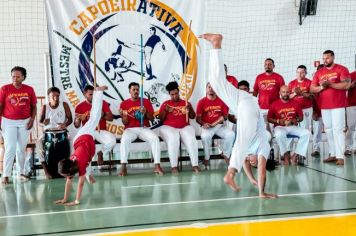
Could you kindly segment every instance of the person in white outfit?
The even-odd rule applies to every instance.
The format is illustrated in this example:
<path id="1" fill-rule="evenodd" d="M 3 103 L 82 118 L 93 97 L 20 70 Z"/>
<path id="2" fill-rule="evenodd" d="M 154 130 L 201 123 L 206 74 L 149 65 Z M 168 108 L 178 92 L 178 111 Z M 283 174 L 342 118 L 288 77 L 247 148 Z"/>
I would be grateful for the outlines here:
<path id="1" fill-rule="evenodd" d="M 56 87 L 52 87 L 48 89 L 47 93 L 49 101 L 48 103 L 43 105 L 40 114 L 40 118 L 39 122 L 44 125 L 44 131 L 64 131 L 65 133 L 67 127 L 73 122 L 71 111 L 68 103 L 64 102 L 60 103 L 60 90 Z M 42 164 L 45 174 L 48 179 L 52 179 L 53 177 L 49 170 L 48 172 L 48 167 L 45 161 L 44 138 L 43 134 L 36 143 L 36 147 L 38 152 L 40 161 Z M 64 142 L 68 142 L 68 150 L 58 150 L 58 152 L 64 151 L 69 153 L 67 157 L 62 156 L 62 158 L 68 158 L 70 153 L 69 143 L 68 139 Z"/>
<path id="2" fill-rule="evenodd" d="M 214 135 L 219 136 L 222 140 L 221 147 L 222 151 L 221 155 L 227 162 L 231 154 L 232 146 L 234 141 L 235 135 L 231 129 L 227 127 L 225 121 L 227 120 L 228 112 L 228 108 L 220 98 L 216 94 L 209 83 L 208 83 L 206 87 L 206 97 L 205 97 L 198 101 L 196 113 L 197 114 L 196 119 L 197 123 L 202 126 L 201 133 L 201 139 L 203 144 L 204 152 L 204 165 L 208 166 L 210 158 L 210 151 L 212 143 L 212 139 Z"/>
<path id="3" fill-rule="evenodd" d="M 208 40 L 212 44 L 213 48 L 210 52 L 210 58 L 208 80 L 217 94 L 237 118 L 237 136 L 233 148 L 228 170 L 224 178 L 224 182 L 231 187 L 234 191 L 238 191 L 239 188 L 234 179 L 236 172 L 241 170 L 244 163 L 249 154 L 258 155 L 259 181 L 258 180 L 259 194 L 260 198 L 276 198 L 278 195 L 265 193 L 264 189 L 266 182 L 266 159 L 270 150 L 266 129 L 262 115 L 256 98 L 244 91 L 238 90 L 226 81 L 225 77 L 221 47 L 222 39 L 222 35 L 212 34 L 205 34 L 198 37 Z M 255 163 L 258 161 L 251 161 Z"/>
<path id="4" fill-rule="evenodd" d="M 99 142 L 102 146 L 97 153 L 98 166 L 103 164 L 103 156 L 109 154 L 113 149 L 116 144 L 116 138 L 114 134 L 106 130 L 106 125 L 107 121 L 113 121 L 113 115 L 110 109 L 109 104 L 105 101 L 101 101 L 103 102 L 102 107 L 102 116 L 94 135 L 95 140 Z M 77 105 L 75 109 L 75 113 L 74 126 L 78 129 L 81 125 L 83 126 L 89 120 L 90 116 L 90 112 L 92 108 L 93 95 L 94 91 L 94 87 L 88 84 L 84 89 L 85 100 Z M 89 178 L 93 179 L 91 171 L 88 172 Z M 93 182 L 90 179 L 89 182 Z"/>
<path id="5" fill-rule="evenodd" d="M 37 99 L 33 88 L 23 83 L 27 75 L 26 69 L 22 67 L 16 66 L 11 71 L 12 83 L 3 86 L 0 91 L 0 116 L 2 116 L 2 120 L 1 125 L 5 151 L 4 158 L 4 166 L 2 182 L 4 184 L 8 184 L 9 182 L 15 157 L 16 155 L 16 167 L 18 178 L 24 181 L 29 180 L 29 177 L 25 174 L 26 148 L 30 131 L 33 125 L 36 116 L 37 106 L 36 108 Z"/>
<path id="6" fill-rule="evenodd" d="M 275 124 L 274 131 L 276 140 L 279 146 L 281 155 L 284 156 L 284 162 L 286 165 L 290 164 L 290 160 L 292 160 L 292 164 L 297 164 L 297 155 L 299 155 L 301 161 L 306 158 L 310 138 L 311 134 L 309 130 L 298 125 L 303 119 L 303 112 L 298 102 L 290 99 L 290 92 L 287 86 L 283 85 L 280 89 L 280 99 L 273 102 L 270 107 L 267 118 L 269 122 Z M 290 141 L 287 137 L 287 135 L 293 135 L 299 137 L 296 149 L 291 158 L 290 155 Z"/>
<path id="7" fill-rule="evenodd" d="M 159 132 L 161 137 L 167 144 L 168 149 L 168 153 L 172 169 L 172 173 L 178 173 L 178 168 L 177 170 L 180 144 L 180 139 L 186 147 L 190 157 L 192 166 L 195 173 L 199 173 L 200 169 L 198 165 L 198 143 L 196 139 L 194 127 L 189 124 L 189 119 L 194 119 L 196 115 L 190 103 L 184 100 L 180 99 L 179 92 L 179 87 L 177 82 L 171 82 L 167 84 L 166 89 L 170 95 L 171 99 L 166 101 L 161 105 L 160 110 L 160 119 L 163 124 L 160 128 Z"/>
<path id="8" fill-rule="evenodd" d="M 159 175 L 165 174 L 160 165 L 161 153 L 160 146 L 160 142 L 158 136 L 149 128 L 150 126 L 149 121 L 153 121 L 153 115 L 154 111 L 151 103 L 148 99 L 144 98 L 140 99 L 139 94 L 140 87 L 138 83 L 132 82 L 128 86 L 131 97 L 120 104 L 120 108 L 119 112 L 122 117 L 122 121 L 125 126 L 125 129 L 122 135 L 121 140 L 120 152 L 121 170 L 119 173 L 120 176 L 127 176 L 127 169 L 128 157 L 130 150 L 130 146 L 133 141 L 138 138 L 149 143 L 151 147 L 153 157 L 155 166 L 153 172 Z"/>

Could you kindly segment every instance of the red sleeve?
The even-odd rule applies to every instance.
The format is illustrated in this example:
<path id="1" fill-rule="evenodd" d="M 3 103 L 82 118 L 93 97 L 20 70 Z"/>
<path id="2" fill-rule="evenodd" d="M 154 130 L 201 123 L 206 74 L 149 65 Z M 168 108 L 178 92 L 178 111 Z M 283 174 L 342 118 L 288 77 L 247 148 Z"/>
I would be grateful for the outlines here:
<path id="1" fill-rule="evenodd" d="M 153 114 L 154 112 L 153 106 L 152 106 L 151 102 L 147 99 L 145 99 L 144 102 L 144 106 L 147 110 L 148 112 Z"/>
<path id="2" fill-rule="evenodd" d="M 203 99 L 202 99 L 200 100 L 199 101 L 197 105 L 196 112 L 197 117 L 198 116 L 201 116 L 203 112 Z"/>
<path id="3" fill-rule="evenodd" d="M 80 104 L 82 103 L 78 104 L 75 108 L 75 113 L 80 114 L 81 114 Z"/>
<path id="4" fill-rule="evenodd" d="M 288 85 L 288 88 L 291 94 L 293 91 L 292 92 L 293 88 L 294 85 L 292 80 Z"/>
<path id="5" fill-rule="evenodd" d="M 342 81 L 346 79 L 350 78 L 350 74 L 348 69 L 345 67 L 341 67 L 340 76 L 340 80 Z"/>
<path id="6" fill-rule="evenodd" d="M 30 87 L 30 101 L 31 105 L 36 105 L 37 103 L 37 98 L 34 91 L 32 87 Z"/>
<path id="7" fill-rule="evenodd" d="M 103 105 L 102 110 L 104 113 L 111 112 L 109 105 L 109 103 L 108 103 L 104 101 L 103 100 Z"/>
<path id="8" fill-rule="evenodd" d="M 314 85 L 319 86 L 320 84 L 318 78 L 319 75 L 318 70 L 314 75 L 313 79 L 311 84 Z"/>
<path id="9" fill-rule="evenodd" d="M 229 110 L 228 106 L 224 103 L 223 102 L 222 108 L 222 112 L 224 116 L 227 116 L 229 111 Z"/>
<path id="10" fill-rule="evenodd" d="M 0 92 L 0 104 L 4 104 L 5 102 L 5 94 L 4 87 L 1 87 Z"/>
<path id="11" fill-rule="evenodd" d="M 254 92 L 258 92 L 259 90 L 258 81 L 258 77 L 257 75 L 254 85 L 253 90 Z"/>

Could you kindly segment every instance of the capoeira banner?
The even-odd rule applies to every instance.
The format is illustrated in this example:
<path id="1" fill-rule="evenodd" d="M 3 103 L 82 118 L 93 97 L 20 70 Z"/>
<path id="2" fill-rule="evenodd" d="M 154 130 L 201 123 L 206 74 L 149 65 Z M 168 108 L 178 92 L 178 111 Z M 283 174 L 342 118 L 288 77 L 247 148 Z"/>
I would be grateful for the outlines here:
<path id="1" fill-rule="evenodd" d="M 114 114 L 118 114 L 119 104 L 130 97 L 128 88 L 129 82 L 136 82 L 141 84 L 141 71 L 143 68 L 143 79 L 144 97 L 150 100 L 154 108 L 156 117 L 160 106 L 169 96 L 165 89 L 165 85 L 171 81 L 178 81 L 182 98 L 188 97 L 189 101 L 195 105 L 198 100 L 204 96 L 205 84 L 202 80 L 204 71 L 201 61 L 201 49 L 197 36 L 204 32 L 205 13 L 204 0 L 100 0 L 96 1 L 82 0 L 46 0 L 46 7 L 53 79 L 53 85 L 59 88 L 63 94 L 62 98 L 70 104 L 72 109 L 79 103 L 84 100 L 83 91 L 86 85 L 94 85 L 94 62 L 96 66 L 96 81 L 98 85 L 106 85 L 110 88 L 105 94 L 105 98 Z M 108 130 L 118 135 L 123 132 L 120 118 L 108 124 Z M 158 118 L 155 118 L 154 126 L 158 124 Z M 143 39 L 141 44 L 141 34 Z"/>

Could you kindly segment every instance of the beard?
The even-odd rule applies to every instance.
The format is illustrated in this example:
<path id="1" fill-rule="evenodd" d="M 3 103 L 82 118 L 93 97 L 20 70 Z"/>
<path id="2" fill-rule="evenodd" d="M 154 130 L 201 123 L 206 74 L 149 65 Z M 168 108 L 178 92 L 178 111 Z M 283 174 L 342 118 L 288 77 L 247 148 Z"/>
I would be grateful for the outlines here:
<path id="1" fill-rule="evenodd" d="M 289 95 L 284 95 L 286 96 L 281 96 L 282 100 L 287 101 L 289 100 Z"/>

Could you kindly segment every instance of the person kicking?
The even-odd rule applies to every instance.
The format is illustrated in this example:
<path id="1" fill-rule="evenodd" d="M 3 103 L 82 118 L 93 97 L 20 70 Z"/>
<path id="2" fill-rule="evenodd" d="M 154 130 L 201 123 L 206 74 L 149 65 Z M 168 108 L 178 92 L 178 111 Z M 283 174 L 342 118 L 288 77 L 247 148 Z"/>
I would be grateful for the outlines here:
<path id="1" fill-rule="evenodd" d="M 237 119 L 237 134 L 232 153 L 228 170 L 224 178 L 224 182 L 234 191 L 239 191 L 240 187 L 236 183 L 234 179 L 236 172 L 240 172 L 251 149 L 257 144 L 257 147 L 262 147 L 269 146 L 265 126 L 260 124 L 263 120 L 256 98 L 244 91 L 238 90 L 226 81 L 225 76 L 221 47 L 222 41 L 222 35 L 216 34 L 204 34 L 198 37 L 205 39 L 211 43 L 213 48 L 210 52 L 209 75 L 208 80 L 217 94 L 230 109 Z M 259 178 L 260 191 L 259 196 L 262 198 L 277 198 L 278 196 L 274 194 L 269 194 L 264 192 L 265 180 L 261 174 Z M 264 173 L 266 169 L 266 157 L 260 155 L 260 173 Z M 253 154 L 259 154 L 258 149 L 255 149 Z"/>
<path id="2" fill-rule="evenodd" d="M 101 117 L 102 117 L 103 91 L 107 89 L 107 86 L 101 86 L 96 88 L 94 95 L 92 104 L 91 115 L 87 123 L 82 127 L 79 130 L 73 141 L 74 152 L 69 159 L 64 159 L 58 163 L 58 172 L 66 178 L 65 190 L 63 199 L 58 200 L 53 203 L 57 204 L 62 204 L 67 206 L 71 206 L 80 204 L 80 200 L 82 192 L 86 177 L 86 170 L 91 160 L 95 154 L 95 145 L 94 134 L 97 126 Z M 76 197 L 74 201 L 68 202 L 72 185 L 73 177 L 78 171 L 79 177 Z M 95 183 L 94 177 L 91 177 L 90 183 Z"/>

